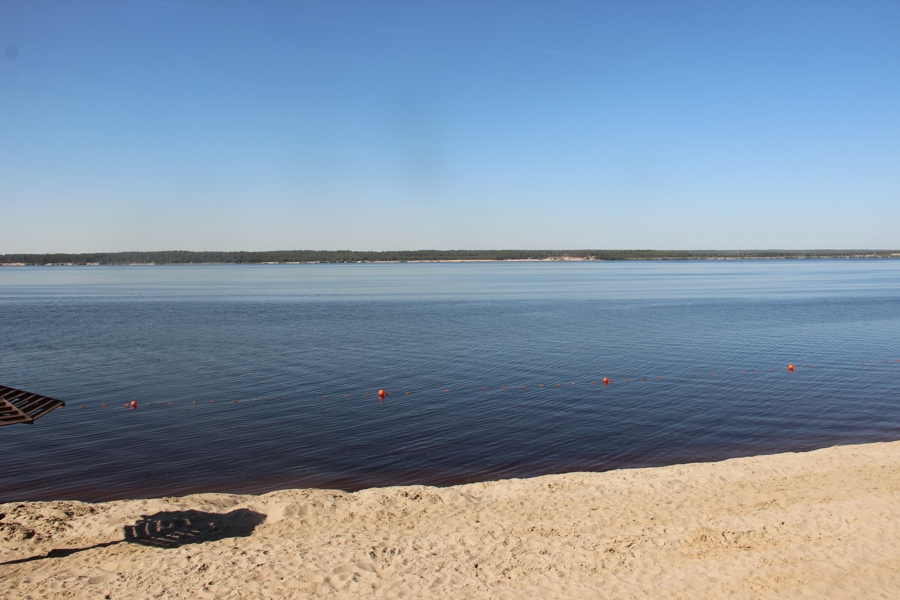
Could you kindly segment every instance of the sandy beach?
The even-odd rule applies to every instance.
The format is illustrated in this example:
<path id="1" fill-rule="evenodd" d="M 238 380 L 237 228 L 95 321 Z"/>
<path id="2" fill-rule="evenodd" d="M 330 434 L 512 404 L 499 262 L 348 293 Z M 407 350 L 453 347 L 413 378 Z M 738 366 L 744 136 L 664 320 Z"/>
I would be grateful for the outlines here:
<path id="1" fill-rule="evenodd" d="M 900 598 L 900 442 L 826 448 L 818 451 L 734 459 L 721 462 L 594 473 L 575 473 L 438 488 L 414 486 L 362 490 L 356 493 L 314 489 L 280 491 L 258 496 L 215 494 L 89 504 L 71 501 L 0 504 L 0 597 L 9 598 L 611 598 Z"/>

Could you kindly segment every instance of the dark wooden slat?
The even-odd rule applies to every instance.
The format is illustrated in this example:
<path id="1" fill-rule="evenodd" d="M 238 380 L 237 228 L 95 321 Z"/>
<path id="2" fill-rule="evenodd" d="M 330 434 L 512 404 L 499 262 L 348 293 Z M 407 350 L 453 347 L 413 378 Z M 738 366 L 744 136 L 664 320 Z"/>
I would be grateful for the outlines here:
<path id="1" fill-rule="evenodd" d="M 12 388 L 5 388 L 4 386 L 0 386 L 0 387 L 4 388 L 0 392 L 0 399 L 10 400 L 17 397 L 23 393 L 23 391 Z"/>
<path id="2" fill-rule="evenodd" d="M 42 407 L 44 408 L 37 410 L 29 411 L 29 416 L 34 420 L 35 420 L 57 408 L 61 408 L 61 405 L 57 404 L 53 404 Z"/>
<path id="3" fill-rule="evenodd" d="M 11 424 L 23 422 L 33 422 L 32 418 L 15 406 L 4 400 L 0 400 L 0 425 Z"/>
<path id="4" fill-rule="evenodd" d="M 9 405 L 14 407 L 21 411 L 26 413 L 28 412 L 27 408 L 28 404 L 18 401 L 18 399 L 11 400 L 5 400 Z"/>
<path id="5" fill-rule="evenodd" d="M 21 423 L 32 423 L 38 418 L 57 408 L 64 406 L 65 402 L 57 399 L 18 389 L 0 385 L 0 426 Z"/>
<path id="6" fill-rule="evenodd" d="M 33 401 L 38 400 L 42 397 L 35 394 L 27 393 L 23 393 L 18 396 L 7 400 L 12 404 L 17 405 L 15 406 L 20 407 L 26 406 Z"/>
<path id="7" fill-rule="evenodd" d="M 35 396 L 28 398 L 19 398 L 10 402 L 22 410 L 28 413 L 28 408 L 42 404 L 57 402 L 54 399 L 40 396 Z"/>

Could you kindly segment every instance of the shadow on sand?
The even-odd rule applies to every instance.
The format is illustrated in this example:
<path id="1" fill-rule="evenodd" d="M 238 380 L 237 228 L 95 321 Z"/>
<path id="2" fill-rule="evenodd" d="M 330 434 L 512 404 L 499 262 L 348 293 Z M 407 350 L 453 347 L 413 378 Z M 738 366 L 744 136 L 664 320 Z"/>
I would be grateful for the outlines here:
<path id="1" fill-rule="evenodd" d="M 96 548 L 106 547 L 122 543 L 131 543 L 160 548 L 176 548 L 184 545 L 208 542 L 235 537 L 248 537 L 266 519 L 266 515 L 244 508 L 222 514 L 194 510 L 163 512 L 144 516 L 133 525 L 124 526 L 124 539 L 102 543 L 82 548 L 55 549 L 45 554 L 3 562 L 0 565 L 9 565 L 50 558 L 57 558 Z"/>

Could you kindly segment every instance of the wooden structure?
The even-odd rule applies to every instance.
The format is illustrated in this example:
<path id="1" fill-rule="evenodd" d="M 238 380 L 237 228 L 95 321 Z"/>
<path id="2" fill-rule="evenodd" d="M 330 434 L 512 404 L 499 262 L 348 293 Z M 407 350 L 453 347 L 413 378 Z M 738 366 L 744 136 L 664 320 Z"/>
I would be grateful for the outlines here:
<path id="1" fill-rule="evenodd" d="M 66 403 L 60 400 L 9 387 L 0 385 L 0 426 L 22 423 L 32 424 L 38 418 L 57 408 L 63 407 Z"/>

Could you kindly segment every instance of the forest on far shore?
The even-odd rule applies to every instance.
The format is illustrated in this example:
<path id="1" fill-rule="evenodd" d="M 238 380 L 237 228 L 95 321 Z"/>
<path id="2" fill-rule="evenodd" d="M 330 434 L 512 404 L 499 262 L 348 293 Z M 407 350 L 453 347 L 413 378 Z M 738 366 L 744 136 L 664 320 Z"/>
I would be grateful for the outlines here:
<path id="1" fill-rule="evenodd" d="M 24 254 L 0 254 L 0 264 L 13 265 L 17 264 L 32 265 L 90 264 L 111 265 L 146 264 L 247 264 L 276 263 L 348 263 L 371 262 L 444 261 L 562 260 L 675 260 L 843 258 L 900 258 L 900 250 L 820 250 L 798 251 L 766 250 L 702 251 L 627 250 L 426 250 L 404 251 L 352 251 L 348 250 L 326 251 L 309 250 L 245 251 L 175 251 Z"/>

